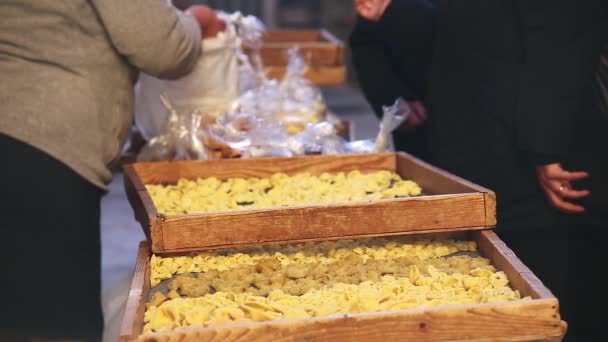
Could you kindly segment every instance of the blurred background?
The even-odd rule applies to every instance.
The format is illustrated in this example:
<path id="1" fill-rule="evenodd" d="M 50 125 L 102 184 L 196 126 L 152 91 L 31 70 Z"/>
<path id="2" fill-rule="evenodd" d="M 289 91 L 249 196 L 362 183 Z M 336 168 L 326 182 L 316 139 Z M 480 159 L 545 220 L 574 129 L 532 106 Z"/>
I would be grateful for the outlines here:
<path id="1" fill-rule="evenodd" d="M 198 0 L 194 3 L 207 5 L 213 8 L 229 12 L 239 11 L 244 14 L 255 15 L 263 21 L 269 30 L 278 29 L 315 29 L 322 28 L 327 30 L 346 44 L 356 17 L 352 0 L 226 0 Z M 348 69 L 348 81 L 352 84 L 356 82 L 353 74 L 348 51 L 346 61 Z"/>

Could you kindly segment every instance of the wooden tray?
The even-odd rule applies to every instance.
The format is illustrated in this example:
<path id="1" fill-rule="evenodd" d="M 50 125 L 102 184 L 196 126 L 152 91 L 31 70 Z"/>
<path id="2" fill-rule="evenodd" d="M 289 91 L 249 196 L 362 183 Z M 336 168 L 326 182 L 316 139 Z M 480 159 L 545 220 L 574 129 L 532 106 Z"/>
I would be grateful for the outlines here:
<path id="1" fill-rule="evenodd" d="M 285 72 L 285 67 L 288 61 L 287 56 L 287 50 L 296 46 L 299 47 L 300 51 L 308 65 L 308 69 L 304 75 L 315 84 L 320 86 L 345 84 L 346 76 L 346 69 L 344 61 L 344 43 L 338 39 L 326 30 L 278 30 L 268 32 L 264 38 L 264 44 L 260 51 L 261 57 L 269 77 L 281 79 Z"/>
<path id="2" fill-rule="evenodd" d="M 379 154 L 248 159 L 143 163 L 124 165 L 125 183 L 128 197 L 136 216 L 151 244 L 152 251 L 156 253 L 231 247 L 275 243 L 346 238 L 396 234 L 477 229 L 494 226 L 496 222 L 495 193 L 438 169 L 402 152 Z M 242 211 L 166 216 L 158 213 L 144 184 L 175 184 L 179 178 L 194 179 L 214 176 L 223 179 L 234 177 L 268 177 L 277 172 L 284 172 L 292 175 L 303 171 L 318 175 L 325 172 L 353 171 L 368 172 L 386 170 L 398 172 L 403 178 L 415 180 L 423 189 L 425 195 L 417 197 L 319 205 L 311 205 Z"/>
<path id="3" fill-rule="evenodd" d="M 560 320 L 558 301 L 541 282 L 491 230 L 437 234 L 433 237 L 444 237 L 476 240 L 478 244 L 480 254 L 489 259 L 496 268 L 505 272 L 512 288 L 519 290 L 522 296 L 530 296 L 533 300 L 469 305 L 460 305 L 332 316 L 235 324 L 205 328 L 191 328 L 178 332 L 157 333 L 139 339 L 143 341 L 304 341 L 377 341 L 381 338 L 384 342 L 395 341 L 536 341 L 558 339 L 565 334 L 566 324 Z M 141 242 L 134 275 L 121 328 L 121 341 L 137 340 L 142 331 L 146 300 L 150 287 L 150 251 L 148 242 Z"/>

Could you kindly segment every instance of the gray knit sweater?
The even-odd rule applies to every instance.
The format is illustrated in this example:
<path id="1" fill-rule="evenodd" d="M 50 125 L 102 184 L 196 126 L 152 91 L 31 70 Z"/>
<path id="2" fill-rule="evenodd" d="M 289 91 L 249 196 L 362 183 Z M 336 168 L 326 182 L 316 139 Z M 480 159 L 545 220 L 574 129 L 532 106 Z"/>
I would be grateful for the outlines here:
<path id="1" fill-rule="evenodd" d="M 109 166 L 118 156 L 130 130 L 133 110 L 133 86 L 139 70 L 161 78 L 177 78 L 189 72 L 199 55 L 201 38 L 199 26 L 193 17 L 177 11 L 164 0 L 0 0 L 0 132 L 27 143 L 47 153 L 67 165 L 87 180 L 104 189 L 111 178 Z"/>

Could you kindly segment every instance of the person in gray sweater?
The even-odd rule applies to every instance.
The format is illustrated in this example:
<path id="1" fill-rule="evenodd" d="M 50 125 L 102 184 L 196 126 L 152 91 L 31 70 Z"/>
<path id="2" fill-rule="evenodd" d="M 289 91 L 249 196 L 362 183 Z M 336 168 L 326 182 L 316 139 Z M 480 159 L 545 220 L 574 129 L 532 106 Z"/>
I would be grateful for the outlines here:
<path id="1" fill-rule="evenodd" d="M 110 166 L 117 158 L 131 128 L 134 102 L 133 87 L 139 71 L 164 79 L 174 79 L 188 74 L 201 52 L 201 37 L 221 31 L 222 23 L 208 7 L 196 6 L 186 11 L 177 10 L 168 0 L 3 0 L 0 4 L 0 117 L 0 229 L 3 243 L 0 252 L 3 273 L 0 289 L 3 299 L 0 308 L 0 340 L 100 340 L 103 329 L 100 295 L 100 200 L 111 178 Z"/>

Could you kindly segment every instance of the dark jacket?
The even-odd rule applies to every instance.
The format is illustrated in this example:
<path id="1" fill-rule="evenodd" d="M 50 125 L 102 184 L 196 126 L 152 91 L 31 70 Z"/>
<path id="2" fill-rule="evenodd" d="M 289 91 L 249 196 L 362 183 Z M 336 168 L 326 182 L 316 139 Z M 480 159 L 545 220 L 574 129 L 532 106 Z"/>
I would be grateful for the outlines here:
<path id="1" fill-rule="evenodd" d="M 573 156 L 584 154 L 606 159 L 606 134 L 599 134 L 608 127 L 596 108 L 591 88 L 602 42 L 608 37 L 605 27 L 608 1 L 602 0 L 459 0 L 440 2 L 429 97 L 432 153 L 436 164 L 458 175 L 496 191 L 498 200 L 498 222 L 504 227 L 511 228 L 550 225 L 560 219 L 555 210 L 550 208 L 538 184 L 535 172 L 535 164 L 566 161 Z"/>
<path id="2" fill-rule="evenodd" d="M 424 101 L 426 97 L 428 78 L 432 56 L 434 28 L 434 20 L 437 10 L 435 0 L 393 0 L 384 15 L 377 23 L 358 17 L 350 38 L 350 44 L 355 69 L 364 94 L 377 116 L 382 117 L 382 106 L 393 104 L 397 98 L 402 97 L 406 100 L 415 100 Z M 396 149 L 407 151 L 423 158 L 428 158 L 428 138 L 427 129 L 424 125 L 413 132 L 394 134 Z"/>

